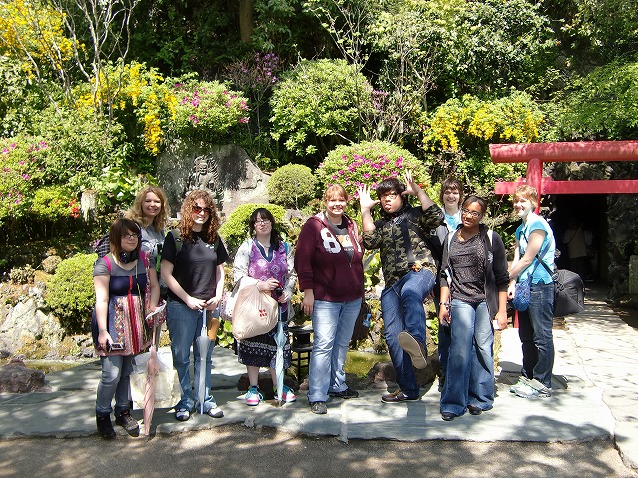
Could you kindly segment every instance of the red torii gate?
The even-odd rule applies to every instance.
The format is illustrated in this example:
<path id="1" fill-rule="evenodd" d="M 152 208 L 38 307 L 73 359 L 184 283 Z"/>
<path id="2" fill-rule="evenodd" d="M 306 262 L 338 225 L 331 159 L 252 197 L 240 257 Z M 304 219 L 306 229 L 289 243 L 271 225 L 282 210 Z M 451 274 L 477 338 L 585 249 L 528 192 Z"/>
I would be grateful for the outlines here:
<path id="1" fill-rule="evenodd" d="M 545 194 L 638 194 L 638 180 L 591 180 L 555 181 L 548 177 L 542 177 L 543 162 L 593 162 L 634 161 L 638 160 L 638 141 L 591 141 L 583 142 L 493 144 L 489 145 L 491 157 L 494 163 L 508 163 L 527 162 L 526 178 L 520 178 L 513 182 L 495 182 L 495 194 L 512 194 L 517 186 L 524 184 L 528 184 L 536 188 L 540 197 Z"/>

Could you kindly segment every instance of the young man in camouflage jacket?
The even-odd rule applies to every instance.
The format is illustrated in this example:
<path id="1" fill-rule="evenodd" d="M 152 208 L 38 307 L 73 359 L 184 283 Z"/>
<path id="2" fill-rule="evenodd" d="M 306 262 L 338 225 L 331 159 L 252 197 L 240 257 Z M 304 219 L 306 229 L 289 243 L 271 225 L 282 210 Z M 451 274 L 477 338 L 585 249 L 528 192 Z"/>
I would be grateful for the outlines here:
<path id="1" fill-rule="evenodd" d="M 372 200 L 368 186 L 361 186 L 358 190 L 362 214 L 364 246 L 369 249 L 379 248 L 386 288 L 382 292 L 381 301 L 386 340 L 391 358 L 396 371 L 399 391 L 381 397 L 384 403 L 397 403 L 419 399 L 419 390 L 413 368 L 425 368 L 427 353 L 425 347 L 425 314 L 423 303 L 434 287 L 436 271 L 435 262 L 427 245 L 426 237 L 440 224 L 443 217 L 442 211 L 414 181 L 410 171 L 405 172 L 405 185 L 395 178 L 386 179 L 377 186 L 376 191 L 379 200 Z M 376 222 L 372 219 L 371 208 L 378 203 L 382 206 L 382 218 Z M 417 196 L 421 207 L 410 206 L 407 195 Z"/>

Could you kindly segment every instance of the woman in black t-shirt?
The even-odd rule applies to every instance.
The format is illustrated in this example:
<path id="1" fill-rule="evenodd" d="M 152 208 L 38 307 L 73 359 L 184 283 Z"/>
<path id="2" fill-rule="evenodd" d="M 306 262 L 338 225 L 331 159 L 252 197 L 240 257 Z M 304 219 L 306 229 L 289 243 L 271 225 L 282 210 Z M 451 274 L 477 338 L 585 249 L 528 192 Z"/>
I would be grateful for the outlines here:
<path id="1" fill-rule="evenodd" d="M 161 274 L 169 289 L 167 312 L 167 325 L 169 330 L 174 366 L 178 374 L 181 390 L 181 399 L 175 407 L 176 420 L 187 421 L 196 405 L 196 399 L 199 395 L 200 349 L 198 339 L 204 326 L 204 311 L 212 311 L 218 306 L 224 287 L 224 264 L 228 259 L 228 254 L 218 234 L 219 220 L 213 199 L 207 191 L 195 190 L 186 197 L 181 209 L 181 220 L 177 230 L 168 233 L 164 242 L 161 265 Z M 222 417 L 223 413 L 216 403 L 210 392 L 210 386 L 213 342 L 209 342 L 206 355 L 205 376 L 205 389 L 203 408 L 203 412 L 214 418 Z M 190 346 L 193 345 L 195 394 L 192 391 L 190 372 Z"/>

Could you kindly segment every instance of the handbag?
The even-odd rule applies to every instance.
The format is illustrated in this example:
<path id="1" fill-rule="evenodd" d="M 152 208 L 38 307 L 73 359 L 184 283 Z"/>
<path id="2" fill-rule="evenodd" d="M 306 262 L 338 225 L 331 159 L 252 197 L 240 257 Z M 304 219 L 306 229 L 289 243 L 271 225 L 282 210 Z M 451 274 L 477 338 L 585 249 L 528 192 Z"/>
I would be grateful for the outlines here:
<path id="1" fill-rule="evenodd" d="M 515 309 L 519 311 L 524 311 L 528 309 L 530 300 L 531 291 L 530 291 L 533 272 L 531 273 L 526 280 L 516 283 L 514 296 L 512 300 L 512 304 Z"/>
<path id="2" fill-rule="evenodd" d="M 531 286 L 534 273 L 539 263 L 545 263 L 541 260 L 539 255 L 544 254 L 546 249 L 550 246 L 549 241 L 543 250 L 536 254 L 535 258 L 538 261 L 527 278 L 523 281 L 516 283 L 515 288 L 514 296 L 512 300 L 512 306 L 519 311 L 525 311 L 528 309 L 531 295 Z M 527 240 L 526 236 L 523 237 Z"/>
<path id="3" fill-rule="evenodd" d="M 232 292 L 224 292 L 221 299 L 219 308 L 220 312 L 220 316 L 223 320 L 228 321 L 232 321 L 233 312 L 235 307 L 237 294 L 240 289 L 241 280 L 236 282 Z"/>
<path id="4" fill-rule="evenodd" d="M 260 291 L 256 284 L 252 284 L 245 287 L 241 288 L 237 294 L 233 311 L 232 333 L 235 338 L 240 340 L 257 336 L 268 332 L 274 328 L 277 323 L 279 303 L 269 295 Z"/>
<path id="5" fill-rule="evenodd" d="M 554 284 L 554 306 L 553 317 L 562 317 L 579 313 L 584 311 L 584 284 L 581 277 L 576 273 L 572 271 L 562 269 L 552 272 L 548 266 L 542 260 L 541 263 L 552 277 Z"/>

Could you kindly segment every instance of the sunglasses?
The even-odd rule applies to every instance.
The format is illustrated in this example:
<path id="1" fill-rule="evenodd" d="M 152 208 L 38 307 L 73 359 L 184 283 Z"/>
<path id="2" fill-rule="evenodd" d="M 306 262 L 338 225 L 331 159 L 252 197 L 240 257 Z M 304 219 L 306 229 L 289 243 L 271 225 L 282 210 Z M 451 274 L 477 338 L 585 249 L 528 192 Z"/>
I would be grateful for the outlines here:
<path id="1" fill-rule="evenodd" d="M 202 207 L 198 205 L 194 205 L 193 207 L 192 205 L 192 212 L 196 214 L 200 214 L 202 211 L 206 213 L 207 214 L 212 214 L 212 209 L 208 207 Z"/>

